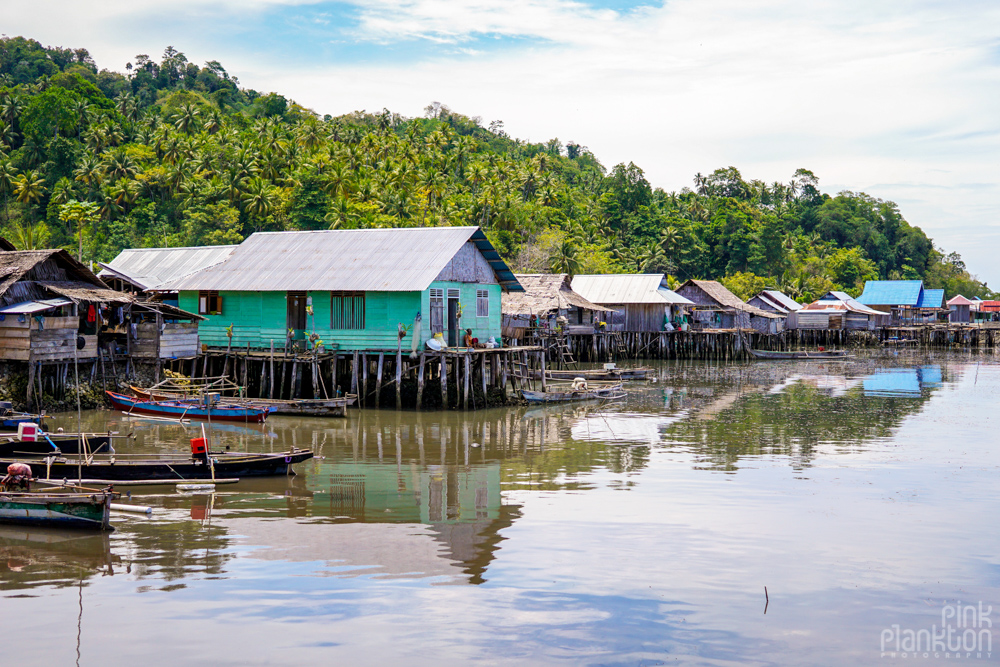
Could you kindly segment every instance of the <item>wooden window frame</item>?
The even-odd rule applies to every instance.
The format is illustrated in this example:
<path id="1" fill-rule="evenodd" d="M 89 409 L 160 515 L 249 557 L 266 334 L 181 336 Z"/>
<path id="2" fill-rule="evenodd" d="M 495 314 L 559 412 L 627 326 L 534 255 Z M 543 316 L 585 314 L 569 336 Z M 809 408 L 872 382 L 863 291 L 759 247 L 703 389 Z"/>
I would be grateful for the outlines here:
<path id="1" fill-rule="evenodd" d="M 487 318 L 490 316 L 489 307 L 489 290 L 481 290 L 477 289 L 476 294 L 476 314 L 477 318 Z"/>
<path id="2" fill-rule="evenodd" d="M 431 288 L 429 294 L 429 305 L 430 315 L 429 319 L 431 334 L 440 333 L 444 332 L 445 316 L 445 294 L 443 288 Z"/>
<path id="3" fill-rule="evenodd" d="M 217 290 L 208 290 L 206 291 L 199 291 L 198 296 L 198 314 L 203 315 L 217 315 L 222 314 L 222 299 Z"/>
<path id="4" fill-rule="evenodd" d="M 332 330 L 365 330 L 365 320 L 366 300 L 364 291 L 331 291 L 331 316 L 330 325 Z"/>

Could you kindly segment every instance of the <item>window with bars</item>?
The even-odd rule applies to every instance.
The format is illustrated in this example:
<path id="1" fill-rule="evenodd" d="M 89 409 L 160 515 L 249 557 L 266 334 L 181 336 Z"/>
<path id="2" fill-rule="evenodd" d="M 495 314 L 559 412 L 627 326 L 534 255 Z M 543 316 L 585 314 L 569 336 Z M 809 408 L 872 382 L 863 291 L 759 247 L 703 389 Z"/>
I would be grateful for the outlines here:
<path id="1" fill-rule="evenodd" d="M 489 317 L 489 294 L 488 290 L 477 290 L 476 311 L 476 317 Z"/>
<path id="2" fill-rule="evenodd" d="M 222 300 L 218 291 L 199 291 L 198 313 L 204 315 L 209 314 L 213 315 L 222 313 Z"/>
<path id="3" fill-rule="evenodd" d="M 444 290 L 439 288 L 432 288 L 430 291 L 430 326 L 432 334 L 444 332 Z"/>
<path id="4" fill-rule="evenodd" d="M 336 291 L 331 293 L 331 329 L 365 329 L 365 292 L 358 292 Z"/>

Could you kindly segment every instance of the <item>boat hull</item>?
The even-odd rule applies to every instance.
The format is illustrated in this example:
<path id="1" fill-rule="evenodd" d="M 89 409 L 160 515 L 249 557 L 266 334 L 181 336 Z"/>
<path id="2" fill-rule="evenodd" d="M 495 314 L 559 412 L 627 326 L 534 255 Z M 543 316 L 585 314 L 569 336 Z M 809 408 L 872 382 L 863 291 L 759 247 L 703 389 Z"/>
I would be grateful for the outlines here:
<path id="1" fill-rule="evenodd" d="M 749 349 L 748 351 L 752 357 L 759 359 L 780 360 L 829 360 L 846 359 L 850 357 L 845 350 L 817 352 L 797 351 L 773 351 Z"/>
<path id="2" fill-rule="evenodd" d="M 599 381 L 602 380 L 607 381 L 638 380 L 645 379 L 650 370 L 647 368 L 604 370 L 597 369 L 593 370 L 546 370 L 546 378 L 553 380 L 573 380 L 579 377 L 589 380 Z M 536 372 L 536 380 L 538 375 Z"/>
<path id="3" fill-rule="evenodd" d="M 537 391 L 521 390 L 522 398 L 529 403 L 554 403 L 605 399 L 617 399 L 625 396 L 620 384 L 607 388 L 572 391 Z"/>
<path id="4" fill-rule="evenodd" d="M 111 530 L 110 519 L 110 503 L 115 494 L 106 493 L 82 494 L 6 493 L 0 493 L 0 523 L 33 526 L 88 529 L 93 530 Z"/>
<path id="5" fill-rule="evenodd" d="M 312 451 L 304 450 L 274 454 L 212 454 L 213 466 L 201 458 L 138 459 L 98 460 L 80 463 L 75 460 L 62 458 L 49 462 L 45 459 L 17 460 L 30 466 L 34 477 L 39 478 L 74 480 L 80 477 L 113 481 L 161 480 L 169 481 L 192 480 L 203 480 L 215 478 L 234 478 L 287 475 L 294 474 L 292 466 L 313 457 Z M 0 465 L 5 467 L 13 460 L 0 460 Z"/>
<path id="6" fill-rule="evenodd" d="M 114 408 L 126 413 L 156 416 L 171 419 L 188 419 L 245 423 L 263 423 L 269 411 L 267 407 L 241 406 L 215 406 L 208 408 L 198 402 L 166 401 L 148 401 L 129 397 L 109 391 L 107 393 Z"/>
<path id="7" fill-rule="evenodd" d="M 51 443 L 44 438 L 34 441 L 17 440 L 16 436 L 0 437 L 0 457 L 41 456 L 46 456 L 54 453 L 53 444 L 57 447 L 62 454 L 77 454 L 80 450 L 79 436 L 63 434 L 48 434 Z M 105 435 L 87 435 L 87 441 L 90 453 L 94 454 L 107 451 L 112 437 Z"/>

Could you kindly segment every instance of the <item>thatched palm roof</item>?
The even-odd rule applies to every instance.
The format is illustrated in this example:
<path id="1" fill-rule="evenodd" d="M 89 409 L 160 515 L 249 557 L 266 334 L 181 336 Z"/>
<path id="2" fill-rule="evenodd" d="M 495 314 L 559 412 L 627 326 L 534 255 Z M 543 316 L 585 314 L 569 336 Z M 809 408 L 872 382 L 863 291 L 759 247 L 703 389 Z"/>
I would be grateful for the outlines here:
<path id="1" fill-rule="evenodd" d="M 589 311 L 602 312 L 610 309 L 592 303 L 571 289 L 569 274 L 517 274 L 516 278 L 523 287 L 525 292 L 506 292 L 502 294 L 502 314 L 507 315 L 540 315 L 556 310 L 565 310 L 573 308 L 582 308 Z"/>
<path id="2" fill-rule="evenodd" d="M 93 272 L 62 249 L 11 251 L 0 252 L 0 305 L 8 305 L 24 301 L 48 298 L 53 294 L 59 294 L 76 301 L 85 301 L 126 303 L 134 300 L 130 295 L 109 289 Z"/>

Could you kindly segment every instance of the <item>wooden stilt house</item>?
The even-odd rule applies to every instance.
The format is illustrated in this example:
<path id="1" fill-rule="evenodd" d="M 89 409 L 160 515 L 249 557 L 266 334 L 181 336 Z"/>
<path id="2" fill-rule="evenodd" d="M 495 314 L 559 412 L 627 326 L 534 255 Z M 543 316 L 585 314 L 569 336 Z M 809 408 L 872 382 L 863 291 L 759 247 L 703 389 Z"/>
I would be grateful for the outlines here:
<path id="1" fill-rule="evenodd" d="M 609 309 L 591 302 L 573 290 L 569 274 L 517 274 L 516 276 L 525 291 L 504 294 L 502 298 L 503 335 L 508 339 L 525 340 L 529 331 L 559 332 L 570 335 L 591 334 L 595 333 L 595 321 L 599 321 Z"/>
<path id="2" fill-rule="evenodd" d="M 0 360 L 36 362 L 59 362 L 92 359 L 98 355 L 98 337 L 102 328 L 123 321 L 124 308 L 135 300 L 131 295 L 109 289 L 98 277 L 64 250 L 0 251 Z"/>
<path id="3" fill-rule="evenodd" d="M 155 290 L 178 292 L 180 307 L 205 317 L 198 329 L 201 345 L 216 348 L 290 349 L 373 350 L 419 349 L 438 332 L 448 347 L 462 346 L 465 329 L 481 341 L 501 337 L 501 292 L 523 289 L 478 226 L 287 232 L 258 232 L 249 237 L 225 260 L 184 277 L 162 283 Z"/>
<path id="4" fill-rule="evenodd" d="M 609 275 L 579 275 L 574 277 L 572 284 L 574 289 L 584 297 L 611 310 L 608 316 L 608 330 L 627 332 L 659 332 L 680 328 L 688 308 L 694 305 L 690 300 L 669 289 L 664 274 L 613 274 Z"/>
<path id="5" fill-rule="evenodd" d="M 678 288 L 677 293 L 692 301 L 695 305 L 692 310 L 692 326 L 697 329 L 747 329 L 752 328 L 763 333 L 777 333 L 781 331 L 784 318 L 778 314 L 769 312 L 745 303 L 718 281 L 696 280 L 691 279 Z"/>

